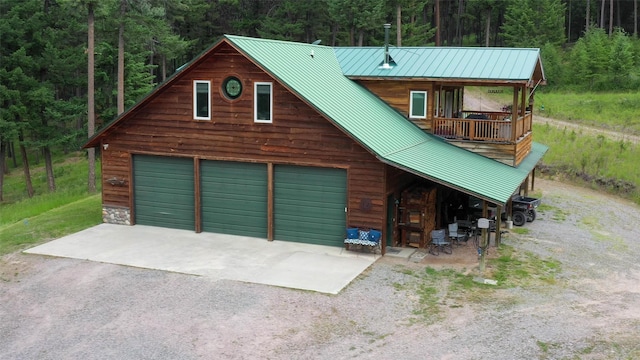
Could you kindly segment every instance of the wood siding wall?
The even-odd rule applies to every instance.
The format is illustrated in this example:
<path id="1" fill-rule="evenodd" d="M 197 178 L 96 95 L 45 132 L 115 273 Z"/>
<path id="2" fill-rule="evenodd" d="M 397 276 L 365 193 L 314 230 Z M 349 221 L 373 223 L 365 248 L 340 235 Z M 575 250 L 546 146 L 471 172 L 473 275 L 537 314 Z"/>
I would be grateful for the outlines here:
<path id="1" fill-rule="evenodd" d="M 479 154 L 511 166 L 514 166 L 514 162 L 515 144 L 502 144 L 478 142 L 460 141 L 451 140 L 450 143 L 457 146 Z"/>
<path id="2" fill-rule="evenodd" d="M 110 145 L 102 156 L 103 201 L 105 205 L 131 206 L 131 154 L 139 153 L 207 159 L 346 168 L 348 172 L 348 206 L 347 225 L 383 229 L 385 217 L 385 165 L 271 77 L 227 44 L 222 44 L 213 55 L 203 59 L 169 86 L 110 130 L 103 142 Z M 273 82 L 273 123 L 254 123 L 253 116 L 253 82 Z M 193 80 L 211 80 L 212 117 L 210 121 L 193 119 Z M 220 89 L 224 79 L 232 75 L 238 77 L 243 83 L 243 94 L 233 102 L 225 98 Z M 114 177 L 126 180 L 125 186 L 112 186 L 106 181 Z M 363 199 L 370 200 L 371 206 L 361 206 Z"/>
<path id="3" fill-rule="evenodd" d="M 485 142 L 477 142 L 465 141 L 449 140 L 449 143 L 490 158 L 511 166 L 518 166 L 526 156 L 530 153 L 532 145 L 532 135 L 530 132 L 516 144 L 508 144 Z"/>
<path id="4" fill-rule="evenodd" d="M 514 166 L 518 166 L 531 151 L 532 147 L 532 139 L 533 137 L 531 133 L 528 134 L 516 144 L 515 153 L 515 162 Z"/>
<path id="5" fill-rule="evenodd" d="M 410 91 L 427 91 L 427 119 L 411 119 L 414 123 L 424 130 L 431 130 L 431 122 L 434 112 L 434 103 L 433 84 L 425 81 L 404 81 L 382 80 L 359 80 L 359 83 L 368 89 L 408 118 L 410 107 Z"/>
<path id="6" fill-rule="evenodd" d="M 365 80 L 361 79 L 357 81 L 408 118 L 410 109 L 410 91 L 428 91 L 427 114 L 426 119 L 409 119 L 423 130 L 432 133 L 433 122 L 435 110 L 435 89 L 440 90 L 440 84 L 421 80 Z M 460 141 L 453 139 L 447 139 L 452 144 L 512 166 L 517 166 L 529 153 L 531 149 L 531 134 L 521 129 L 521 133 L 525 133 L 525 137 L 515 144 L 498 143 L 490 141 Z M 465 85 L 461 83 L 450 85 L 454 87 L 461 87 Z M 496 85 L 491 83 L 485 84 L 480 83 L 476 85 Z M 530 119 L 526 126 L 531 127 Z M 520 92 L 524 97 L 525 92 Z M 440 99 L 441 105 L 444 99 Z"/>

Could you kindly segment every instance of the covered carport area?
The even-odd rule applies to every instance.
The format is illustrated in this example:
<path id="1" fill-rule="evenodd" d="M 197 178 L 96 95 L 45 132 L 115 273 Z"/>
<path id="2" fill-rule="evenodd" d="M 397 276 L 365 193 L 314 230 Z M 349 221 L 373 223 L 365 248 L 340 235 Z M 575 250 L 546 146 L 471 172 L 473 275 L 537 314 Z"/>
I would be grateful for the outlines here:
<path id="1" fill-rule="evenodd" d="M 510 166 L 451 145 L 442 140 L 434 139 L 389 155 L 385 160 L 391 165 L 412 174 L 417 178 L 425 179 L 449 193 L 475 197 L 481 201 L 480 208 L 482 218 L 490 218 L 489 206 L 497 207 L 496 211 L 499 215 L 504 207 L 509 215 L 512 195 L 535 183 L 535 167 L 549 148 L 544 145 L 533 142 L 531 151 L 518 166 Z M 431 215 L 436 217 L 435 221 L 437 229 L 445 228 L 453 220 L 442 215 L 442 208 Z M 496 245 L 500 245 L 501 221 L 496 221 Z M 488 237 L 485 233 L 480 247 L 485 249 L 488 244 Z M 428 245 L 430 239 L 422 240 L 423 247 Z M 428 228 L 423 236 L 428 237 Z"/>

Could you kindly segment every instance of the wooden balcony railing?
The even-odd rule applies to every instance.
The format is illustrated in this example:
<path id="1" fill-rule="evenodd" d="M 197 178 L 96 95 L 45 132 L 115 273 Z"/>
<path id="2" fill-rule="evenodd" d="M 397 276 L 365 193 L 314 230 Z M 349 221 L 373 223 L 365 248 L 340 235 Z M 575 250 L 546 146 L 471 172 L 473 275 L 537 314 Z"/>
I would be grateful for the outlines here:
<path id="1" fill-rule="evenodd" d="M 532 116 L 531 112 L 526 112 L 525 115 L 520 117 L 514 122 L 509 119 L 511 113 L 501 112 L 463 112 L 460 118 L 434 118 L 432 126 L 433 133 L 444 138 L 450 139 L 474 141 L 483 141 L 509 143 L 516 143 L 518 139 L 524 136 L 532 130 Z M 515 126 L 515 133 L 512 132 L 512 126 Z"/>

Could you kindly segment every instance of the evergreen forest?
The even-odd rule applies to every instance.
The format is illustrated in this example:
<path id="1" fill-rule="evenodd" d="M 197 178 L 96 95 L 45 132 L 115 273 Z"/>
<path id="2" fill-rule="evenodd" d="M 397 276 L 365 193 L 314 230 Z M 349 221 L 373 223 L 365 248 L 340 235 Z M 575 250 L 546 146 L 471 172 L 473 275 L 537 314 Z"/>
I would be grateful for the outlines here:
<path id="1" fill-rule="evenodd" d="M 28 157 L 37 156 L 45 161 L 49 191 L 56 191 L 52 153 L 77 151 L 91 134 L 129 107 L 224 34 L 232 34 L 311 43 L 318 40 L 326 46 L 382 46 L 384 42 L 383 23 L 391 24 L 391 46 L 475 46 L 540 48 L 548 85 L 543 91 L 565 90 L 578 91 L 640 91 L 640 41 L 638 37 L 638 0 L 99 0 L 1 0 L 0 6 L 0 171 L 0 201 L 2 201 L 2 179 L 10 161 L 23 163 L 29 189 Z M 89 189 L 95 189 L 95 182 L 89 173 Z"/>

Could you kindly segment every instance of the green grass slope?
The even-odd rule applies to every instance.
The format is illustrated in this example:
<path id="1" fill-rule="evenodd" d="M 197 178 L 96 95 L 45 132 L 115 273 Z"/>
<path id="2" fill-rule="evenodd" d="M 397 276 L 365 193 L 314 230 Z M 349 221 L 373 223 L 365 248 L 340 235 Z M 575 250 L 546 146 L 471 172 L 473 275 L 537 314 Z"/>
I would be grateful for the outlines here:
<path id="1" fill-rule="evenodd" d="M 78 152 L 67 156 L 62 156 L 54 160 L 54 172 L 57 190 L 53 193 L 47 190 L 46 176 L 43 164 L 31 165 L 32 180 L 35 194 L 31 199 L 27 196 L 22 168 L 11 169 L 10 174 L 5 175 L 4 188 L 4 202 L 0 203 L 0 255 L 24 249 L 33 245 L 64 236 L 101 223 L 101 194 L 89 194 L 87 190 L 87 172 L 88 166 L 86 158 L 83 153 Z M 98 163 L 96 178 L 100 179 L 99 165 Z"/>

